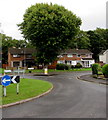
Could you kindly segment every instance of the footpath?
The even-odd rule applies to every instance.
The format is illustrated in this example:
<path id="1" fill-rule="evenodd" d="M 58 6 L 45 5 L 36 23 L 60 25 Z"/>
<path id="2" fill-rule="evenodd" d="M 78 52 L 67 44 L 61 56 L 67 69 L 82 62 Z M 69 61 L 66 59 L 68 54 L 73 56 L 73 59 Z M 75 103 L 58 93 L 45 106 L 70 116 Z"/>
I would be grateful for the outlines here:
<path id="1" fill-rule="evenodd" d="M 91 74 L 87 74 L 89 75 L 83 75 L 78 77 L 78 79 L 90 82 L 92 82 L 100 84 L 108 85 L 108 79 L 105 79 L 93 78 Z"/>

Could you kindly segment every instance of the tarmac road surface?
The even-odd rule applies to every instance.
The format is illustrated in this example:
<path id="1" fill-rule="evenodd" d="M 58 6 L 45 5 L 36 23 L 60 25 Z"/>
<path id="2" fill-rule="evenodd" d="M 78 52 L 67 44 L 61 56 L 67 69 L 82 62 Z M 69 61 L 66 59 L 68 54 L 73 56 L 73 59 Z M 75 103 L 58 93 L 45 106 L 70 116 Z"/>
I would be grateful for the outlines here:
<path id="1" fill-rule="evenodd" d="M 26 76 L 26 78 L 33 78 L 37 79 L 50 81 L 54 85 L 54 89 L 48 94 L 44 96 L 34 100 L 18 105 L 6 108 L 3 108 L 2 113 L 2 117 L 5 118 L 106 118 L 106 86 L 104 85 L 97 84 L 79 80 L 75 77 L 82 75 L 90 73 L 88 72 L 67 72 L 65 73 L 61 73 L 57 75 L 51 76 Z"/>

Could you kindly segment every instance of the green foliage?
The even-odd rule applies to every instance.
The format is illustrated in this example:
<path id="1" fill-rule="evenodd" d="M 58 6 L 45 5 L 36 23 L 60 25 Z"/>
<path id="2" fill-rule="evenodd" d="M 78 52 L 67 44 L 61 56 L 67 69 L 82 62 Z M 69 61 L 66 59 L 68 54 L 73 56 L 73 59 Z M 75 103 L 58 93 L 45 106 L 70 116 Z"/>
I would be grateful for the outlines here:
<path id="1" fill-rule="evenodd" d="M 70 66 L 69 65 L 65 65 L 65 70 L 69 70 L 70 68 Z"/>
<path id="2" fill-rule="evenodd" d="M 84 31 L 79 31 L 78 35 L 77 35 L 73 41 L 71 42 L 70 47 L 73 48 L 84 49 L 88 49 L 88 48 L 90 45 L 90 39 L 89 41 L 88 34 Z"/>
<path id="3" fill-rule="evenodd" d="M 101 39 L 100 40 L 100 48 L 101 50 L 105 50 L 108 49 L 108 29 L 97 28 L 95 31 L 95 33 L 99 35 Z"/>
<path id="4" fill-rule="evenodd" d="M 80 31 L 76 37 L 72 40 L 70 44 L 70 48 L 86 49 L 88 49 L 93 53 L 93 57 L 95 60 L 95 62 L 98 62 L 99 61 L 99 57 L 98 55 L 102 50 L 106 50 L 108 47 L 108 29 L 104 29 L 98 28 L 96 30 L 82 31 Z"/>
<path id="5" fill-rule="evenodd" d="M 106 64 L 102 67 L 102 71 L 105 77 L 108 78 L 108 64 Z"/>
<path id="6" fill-rule="evenodd" d="M 24 15 L 23 21 L 22 23 L 18 25 L 20 30 L 21 30 L 23 35 L 24 35 L 25 39 L 27 39 L 36 47 L 37 51 L 36 55 L 37 57 L 37 62 L 43 64 L 47 64 L 54 61 L 61 50 L 68 48 L 69 45 L 72 40 L 77 34 L 80 28 L 81 22 L 80 18 L 79 18 L 74 14 L 70 11 L 69 11 L 62 6 L 57 5 L 38 3 L 40 4 L 33 5 L 29 8 L 27 9 L 25 14 Z"/>
<path id="7" fill-rule="evenodd" d="M 93 57 L 95 60 L 95 62 L 98 62 L 99 61 L 98 56 L 98 55 L 101 51 L 101 49 L 100 48 L 102 43 L 100 43 L 101 38 L 99 34 L 95 33 L 95 31 L 89 31 L 86 33 L 88 33 L 90 41 L 90 45 L 89 49 L 92 53 L 93 51 Z"/>
<path id="8" fill-rule="evenodd" d="M 65 70 L 65 64 L 57 64 L 56 67 L 57 70 Z"/>
<path id="9" fill-rule="evenodd" d="M 25 40 L 18 40 L 14 39 L 11 37 L 7 36 L 4 34 L 0 34 L 1 42 L 0 40 L 1 44 L 0 42 L 0 49 L 2 46 L 2 54 L 3 52 L 2 59 L 2 63 L 5 64 L 7 63 L 8 59 L 8 48 L 16 47 L 17 48 L 23 48 L 24 46 L 29 47 L 33 47 L 30 43 Z"/>
<path id="10" fill-rule="evenodd" d="M 19 85 L 20 86 L 20 90 L 19 92 L 21 93 L 17 94 L 16 93 L 16 84 L 12 84 L 8 86 L 7 87 L 7 97 L 3 97 L 2 100 L 2 104 L 6 104 L 13 103 L 18 101 L 23 100 L 37 96 L 49 90 L 52 86 L 52 84 L 46 81 L 31 79 L 27 79 L 23 78 L 22 80 L 21 78 L 21 81 Z M 2 89 L 2 85 L 0 85 L 0 89 Z"/>
<path id="11" fill-rule="evenodd" d="M 82 65 L 79 63 L 78 62 L 75 66 L 75 68 L 82 68 Z"/>
<path id="12" fill-rule="evenodd" d="M 76 67 L 73 65 L 71 65 L 71 69 L 74 69 Z"/>
<path id="13" fill-rule="evenodd" d="M 56 70 L 69 70 L 70 68 L 70 66 L 65 64 L 57 64 L 56 66 Z"/>
<path id="14" fill-rule="evenodd" d="M 98 70 L 100 69 L 100 65 L 97 63 L 96 63 L 92 65 L 92 72 L 93 76 L 94 74 L 98 75 Z"/>

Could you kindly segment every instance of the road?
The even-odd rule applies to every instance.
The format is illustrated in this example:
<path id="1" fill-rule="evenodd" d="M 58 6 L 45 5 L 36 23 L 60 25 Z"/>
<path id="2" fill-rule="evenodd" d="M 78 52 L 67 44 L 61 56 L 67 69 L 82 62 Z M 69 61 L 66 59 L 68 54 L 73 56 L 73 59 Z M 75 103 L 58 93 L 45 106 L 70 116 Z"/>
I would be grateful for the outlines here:
<path id="1" fill-rule="evenodd" d="M 76 77 L 81 75 L 88 74 L 88 72 L 70 72 L 68 73 L 62 73 L 57 75 L 51 76 L 25 76 L 28 78 L 32 78 L 50 81 L 54 85 L 54 89 L 48 94 L 47 95 L 32 101 L 28 102 L 18 105 L 6 108 L 4 108 L 2 112 L 3 114 L 3 118 L 106 118 L 106 86 L 104 85 L 97 84 L 84 81 L 80 80 L 79 81 Z"/>

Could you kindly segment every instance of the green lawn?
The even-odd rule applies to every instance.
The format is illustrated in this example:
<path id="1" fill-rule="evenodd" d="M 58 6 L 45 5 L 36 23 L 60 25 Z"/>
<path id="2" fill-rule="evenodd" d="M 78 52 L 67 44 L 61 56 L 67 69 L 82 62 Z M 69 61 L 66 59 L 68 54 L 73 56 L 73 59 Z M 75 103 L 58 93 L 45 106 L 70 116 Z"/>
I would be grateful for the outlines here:
<path id="1" fill-rule="evenodd" d="M 27 79 L 23 78 L 25 79 L 21 79 L 20 86 L 20 92 L 17 96 L 16 91 L 16 84 L 12 84 L 8 86 L 7 87 L 7 95 L 6 97 L 2 97 L 2 104 L 7 104 L 22 100 L 36 96 L 41 94 L 49 90 L 52 86 L 52 84 L 46 81 L 31 79 Z M 0 86 L 0 90 L 2 87 L 3 86 Z"/>
<path id="2" fill-rule="evenodd" d="M 0 69 L 0 74 L 4 73 L 3 72 L 3 69 L 1 67 Z"/>
<path id="3" fill-rule="evenodd" d="M 2 88 L 0 84 L 0 105 L 2 105 Z"/>
<path id="4" fill-rule="evenodd" d="M 91 68 L 83 68 L 79 69 L 75 68 L 77 69 L 64 70 L 60 70 L 50 69 L 48 69 L 49 74 L 51 72 L 65 72 L 68 71 L 66 72 L 77 71 L 91 71 Z M 35 69 L 33 70 L 26 70 L 26 73 L 30 73 L 28 72 L 31 71 L 33 73 L 43 73 L 45 71 L 42 69 Z"/>
<path id="5" fill-rule="evenodd" d="M 64 70 L 58 70 L 52 69 L 48 69 L 48 72 L 65 72 L 78 71 L 91 71 L 91 68 L 83 68 L 79 69 L 75 68 L 77 69 Z M 26 73 L 30 73 L 28 72 L 31 71 L 33 73 L 43 73 L 45 71 L 42 69 L 35 69 L 33 70 L 26 70 Z M 4 69 L 0 68 L 0 73 L 3 74 L 4 73 Z"/>

